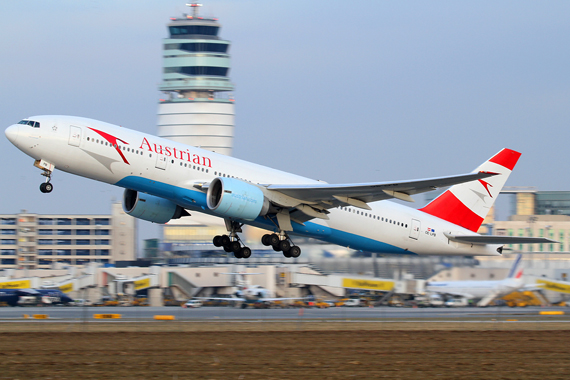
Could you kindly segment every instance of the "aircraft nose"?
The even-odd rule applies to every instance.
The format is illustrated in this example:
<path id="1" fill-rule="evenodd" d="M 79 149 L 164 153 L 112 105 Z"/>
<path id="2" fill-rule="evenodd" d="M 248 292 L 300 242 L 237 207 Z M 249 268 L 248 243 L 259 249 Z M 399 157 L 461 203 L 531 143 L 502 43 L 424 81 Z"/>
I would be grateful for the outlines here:
<path id="1" fill-rule="evenodd" d="M 5 134 L 9 141 L 13 144 L 17 146 L 17 141 L 19 133 L 19 124 L 9 126 L 5 131 Z"/>

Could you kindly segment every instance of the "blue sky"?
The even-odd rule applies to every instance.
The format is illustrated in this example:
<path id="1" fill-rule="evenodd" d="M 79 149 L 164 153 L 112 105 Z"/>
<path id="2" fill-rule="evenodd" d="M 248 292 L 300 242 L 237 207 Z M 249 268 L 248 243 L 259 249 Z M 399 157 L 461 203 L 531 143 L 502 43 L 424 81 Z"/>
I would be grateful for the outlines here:
<path id="1" fill-rule="evenodd" d="M 505 146 L 524 153 L 507 186 L 534 186 L 542 190 L 570 190 L 566 166 L 569 161 L 570 119 L 570 22 L 570 3 L 565 1 L 349 1 L 203 0 L 202 13 L 217 16 L 222 24 L 221 37 L 232 42 L 230 76 L 235 85 L 236 113 L 235 156 L 332 183 L 398 180 L 457 174 L 470 171 Z M 6 126 L 35 114 L 67 114 L 98 119 L 155 134 L 157 103 L 160 96 L 162 38 L 167 37 L 166 22 L 187 10 L 182 0 L 63 1 L 20 0 L 0 2 L 0 125 Z M 121 189 L 59 172 L 54 175 L 54 192 L 46 196 L 37 190 L 42 178 L 30 159 L 1 137 L 0 151 L 4 172 L 0 213 L 15 213 L 22 209 L 40 213 L 108 213 L 110 199 L 121 199 Z M 144 237 L 151 237 L 158 230 L 144 227 Z"/>

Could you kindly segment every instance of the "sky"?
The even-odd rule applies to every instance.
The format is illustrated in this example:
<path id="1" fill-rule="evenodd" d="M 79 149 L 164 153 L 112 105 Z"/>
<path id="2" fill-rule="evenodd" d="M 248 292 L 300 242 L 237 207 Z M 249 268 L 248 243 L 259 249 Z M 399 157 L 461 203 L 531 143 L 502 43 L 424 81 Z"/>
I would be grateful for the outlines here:
<path id="1" fill-rule="evenodd" d="M 234 157 L 332 183 L 387 181 L 433 177 L 467 173 L 506 146 L 523 154 L 509 180 L 507 186 L 533 186 L 541 190 L 570 190 L 566 166 L 570 159 L 570 22 L 570 1 L 474 1 L 266 0 L 203 0 L 202 15 L 219 17 L 221 38 L 231 41 L 231 80 L 235 84 L 236 114 Z M 90 117 L 155 135 L 162 68 L 162 39 L 167 37 L 168 19 L 189 11 L 184 1 L 176 0 L 50 0 L 0 1 L 0 126 L 4 128 L 31 115 L 60 114 Z M 38 188 L 43 179 L 32 160 L 0 135 L 0 156 L 3 176 L 0 203 L 0 214 L 16 213 L 23 209 L 36 213 L 110 213 L 110 202 L 121 200 L 123 189 L 56 171 L 53 176 L 54 192 L 42 195 Z M 141 221 L 140 238 L 159 237 L 159 229 Z M 416 197 L 418 207 L 424 198 Z"/>

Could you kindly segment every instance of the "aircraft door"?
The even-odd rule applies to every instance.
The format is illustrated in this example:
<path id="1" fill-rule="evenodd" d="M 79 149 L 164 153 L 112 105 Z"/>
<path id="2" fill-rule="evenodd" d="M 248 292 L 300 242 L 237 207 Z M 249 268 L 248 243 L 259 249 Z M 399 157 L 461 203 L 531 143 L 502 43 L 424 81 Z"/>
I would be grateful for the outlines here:
<path id="1" fill-rule="evenodd" d="M 156 168 L 159 169 L 164 170 L 166 169 L 167 161 L 167 157 L 163 155 L 157 154 Z"/>
<path id="2" fill-rule="evenodd" d="M 419 238 L 420 231 L 421 225 L 420 221 L 415 219 L 412 219 L 411 224 L 411 228 L 409 237 L 416 240 Z"/>
<path id="3" fill-rule="evenodd" d="M 70 126 L 70 131 L 68 144 L 72 146 L 80 147 L 81 137 L 81 128 L 76 126 Z"/>

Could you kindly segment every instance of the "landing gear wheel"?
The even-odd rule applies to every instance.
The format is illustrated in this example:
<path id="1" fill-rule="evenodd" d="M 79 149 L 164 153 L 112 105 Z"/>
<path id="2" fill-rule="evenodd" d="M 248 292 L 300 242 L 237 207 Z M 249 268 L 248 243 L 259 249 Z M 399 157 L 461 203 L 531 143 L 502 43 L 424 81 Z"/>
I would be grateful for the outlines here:
<path id="1" fill-rule="evenodd" d="M 241 250 L 241 246 L 239 242 L 238 241 L 234 241 L 229 244 L 229 248 L 235 253 L 237 253 Z"/>
<path id="2" fill-rule="evenodd" d="M 284 251 L 283 253 L 284 257 L 288 258 L 292 258 L 291 257 L 290 251 Z"/>
<path id="3" fill-rule="evenodd" d="M 240 255 L 244 258 L 246 259 L 250 257 L 252 252 L 251 253 L 251 249 L 248 247 L 243 247 L 240 251 Z"/>
<path id="4" fill-rule="evenodd" d="M 278 246 L 280 245 L 272 245 L 273 250 L 277 252 L 281 251 L 280 247 Z"/>
<path id="5" fill-rule="evenodd" d="M 270 238 L 271 235 L 269 234 L 265 234 L 264 236 L 263 234 L 261 241 L 264 246 L 268 246 L 271 245 Z"/>
<path id="6" fill-rule="evenodd" d="M 279 235 L 275 234 L 270 234 L 268 239 L 266 240 L 270 243 L 268 244 L 275 246 L 279 244 L 280 240 Z"/>
<path id="7" fill-rule="evenodd" d="M 213 245 L 217 247 L 222 247 L 223 245 L 222 240 L 222 236 L 218 236 L 220 235 L 213 237 Z"/>
<path id="8" fill-rule="evenodd" d="M 234 252 L 234 256 L 239 259 L 242 258 L 243 258 L 243 256 L 241 252 L 241 250 L 236 251 Z"/>
<path id="9" fill-rule="evenodd" d="M 289 250 L 288 252 L 291 257 L 295 258 L 299 257 L 301 253 L 301 249 L 297 246 L 293 245 Z"/>
<path id="10" fill-rule="evenodd" d="M 45 182 L 40 185 L 40 191 L 43 193 L 50 193 L 53 189 L 53 185 L 50 183 L 49 182 Z"/>
<path id="11" fill-rule="evenodd" d="M 284 252 L 289 251 L 289 250 L 291 247 L 291 243 L 287 240 L 283 240 L 279 242 L 279 249 Z"/>
<path id="12" fill-rule="evenodd" d="M 224 251 L 228 253 L 233 252 L 230 246 L 226 245 L 223 246 Z"/>
<path id="13" fill-rule="evenodd" d="M 231 241 L 229 237 L 230 236 L 225 235 L 221 235 L 221 240 L 222 246 L 230 246 L 228 245 L 232 242 Z"/>

